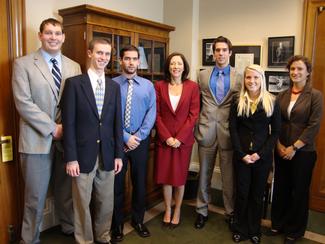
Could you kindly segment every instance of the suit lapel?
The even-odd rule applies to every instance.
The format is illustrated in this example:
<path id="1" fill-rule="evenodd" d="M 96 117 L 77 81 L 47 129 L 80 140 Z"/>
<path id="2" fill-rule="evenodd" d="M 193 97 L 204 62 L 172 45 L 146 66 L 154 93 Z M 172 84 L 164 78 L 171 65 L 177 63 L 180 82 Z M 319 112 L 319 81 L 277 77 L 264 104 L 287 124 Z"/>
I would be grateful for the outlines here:
<path id="1" fill-rule="evenodd" d="M 185 81 L 184 80 L 183 85 L 181 96 L 177 107 L 175 111 L 175 113 L 177 113 L 182 105 L 182 102 L 183 104 L 185 98 L 187 95 L 186 90 L 187 92 L 187 87 L 188 83 L 189 82 Z"/>
<path id="2" fill-rule="evenodd" d="M 172 107 L 169 95 L 168 84 L 167 80 L 166 82 L 163 82 L 161 88 L 162 86 L 162 95 L 164 100 L 168 102 L 167 103 L 169 110 L 173 113 L 175 113 Z"/>
<path id="3" fill-rule="evenodd" d="M 113 92 L 110 86 L 110 80 L 105 75 L 105 89 L 104 102 L 102 110 L 102 114 L 101 116 L 103 117 L 105 113 L 105 111 L 108 105 L 110 100 L 114 97 L 113 94 Z"/>
<path id="4" fill-rule="evenodd" d="M 99 118 L 99 116 L 98 111 L 94 94 L 91 84 L 90 78 L 89 78 L 88 74 L 84 74 L 82 77 L 81 87 L 83 91 L 84 92 L 87 99 L 90 104 L 93 111 L 97 118 Z"/>
<path id="5" fill-rule="evenodd" d="M 216 105 L 217 104 L 218 104 L 215 96 L 214 95 L 213 91 L 211 89 L 210 83 L 211 77 L 213 73 L 213 68 L 210 68 L 206 71 L 208 72 L 207 74 L 207 78 L 206 80 L 207 84 L 206 84 L 209 90 L 210 94 L 210 95 L 214 101 Z"/>
<path id="6" fill-rule="evenodd" d="M 34 62 L 35 66 L 39 69 L 45 79 L 49 84 L 56 99 L 58 100 L 58 96 L 54 81 L 51 73 L 48 66 L 45 61 L 41 53 L 40 48 L 35 54 L 34 58 Z"/>
<path id="7" fill-rule="evenodd" d="M 62 61 L 61 65 L 62 65 L 61 75 L 62 74 L 61 86 L 59 94 L 59 101 L 61 100 L 62 92 L 63 94 L 63 89 L 65 85 L 65 81 L 67 77 L 68 79 L 67 75 L 69 68 L 68 63 L 65 56 L 63 55 L 61 55 Z"/>

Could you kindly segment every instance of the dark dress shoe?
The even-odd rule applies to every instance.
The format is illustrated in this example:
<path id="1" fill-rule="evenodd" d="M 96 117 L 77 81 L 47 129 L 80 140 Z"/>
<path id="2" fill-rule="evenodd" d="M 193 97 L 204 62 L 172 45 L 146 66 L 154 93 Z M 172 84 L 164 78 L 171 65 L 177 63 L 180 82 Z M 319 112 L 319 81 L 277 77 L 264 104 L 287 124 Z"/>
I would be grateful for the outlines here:
<path id="1" fill-rule="evenodd" d="M 165 227 L 166 228 L 170 226 L 170 222 L 168 222 L 162 221 L 162 227 Z"/>
<path id="2" fill-rule="evenodd" d="M 281 234 L 282 233 L 278 230 L 275 230 L 270 228 L 268 229 L 262 233 L 265 235 L 268 236 L 276 236 Z"/>
<path id="3" fill-rule="evenodd" d="M 62 231 L 61 234 L 67 237 L 74 237 L 74 232 L 67 233 Z"/>
<path id="4" fill-rule="evenodd" d="M 135 223 L 131 222 L 131 226 L 135 229 L 139 236 L 145 238 L 145 237 L 149 237 L 151 235 L 149 231 L 146 226 L 142 223 Z"/>
<path id="5" fill-rule="evenodd" d="M 253 244 L 257 244 L 261 242 L 261 238 L 258 236 L 252 236 L 250 239 Z"/>
<path id="6" fill-rule="evenodd" d="M 124 238 L 123 229 L 123 225 L 120 225 L 111 230 L 111 239 L 113 243 L 116 242 L 121 242 Z"/>
<path id="7" fill-rule="evenodd" d="M 297 239 L 289 237 L 286 237 L 284 241 L 284 244 L 295 244 L 297 240 Z"/>
<path id="8" fill-rule="evenodd" d="M 238 233 L 234 233 L 232 237 L 232 238 L 235 243 L 239 243 L 239 242 L 247 240 L 247 239 L 249 239 L 244 236 Z"/>
<path id="9" fill-rule="evenodd" d="M 202 214 L 198 214 L 194 225 L 196 229 L 200 229 L 204 227 L 205 223 L 208 219 L 208 216 L 203 216 Z"/>
<path id="10" fill-rule="evenodd" d="M 181 223 L 179 220 L 179 223 L 176 224 L 170 223 L 169 227 L 170 229 L 174 229 L 178 227 Z"/>

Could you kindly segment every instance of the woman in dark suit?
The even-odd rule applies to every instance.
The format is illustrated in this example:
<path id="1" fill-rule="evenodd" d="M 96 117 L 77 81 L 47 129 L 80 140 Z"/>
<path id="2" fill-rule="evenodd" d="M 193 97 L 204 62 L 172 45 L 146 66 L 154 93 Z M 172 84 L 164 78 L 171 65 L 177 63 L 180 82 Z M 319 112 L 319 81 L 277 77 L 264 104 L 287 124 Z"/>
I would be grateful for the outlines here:
<path id="1" fill-rule="evenodd" d="M 272 152 L 279 134 L 280 128 L 280 109 L 278 103 L 275 102 L 275 97 L 266 90 L 266 85 L 264 72 L 260 66 L 255 64 L 246 67 L 244 74 L 244 81 L 238 98 L 234 98 L 230 113 L 229 125 L 231 138 L 234 150 L 234 162 L 236 182 L 236 196 L 234 218 L 234 222 L 232 226 L 234 242 L 239 242 L 250 238 L 253 243 L 259 243 L 261 238 L 260 227 L 262 212 L 263 195 L 270 169 L 271 169 L 273 158 Z"/>
<path id="2" fill-rule="evenodd" d="M 290 75 L 291 85 L 290 89 L 280 93 L 278 97 L 281 109 L 282 124 L 281 133 L 277 145 L 275 156 L 275 165 L 274 188 L 272 204 L 272 229 L 266 234 L 275 235 L 284 232 L 286 236 L 285 243 L 295 243 L 295 240 L 303 236 L 307 226 L 308 216 L 309 189 L 311 181 L 312 173 L 316 160 L 315 138 L 319 130 L 320 126 L 323 108 L 323 98 L 321 92 L 312 88 L 310 82 L 311 64 L 307 58 L 303 56 L 298 55 L 290 58 L 287 65 Z"/>
<path id="3" fill-rule="evenodd" d="M 192 147 L 194 141 L 193 128 L 198 118 L 200 106 L 199 93 L 199 88 L 197 83 L 187 79 L 189 71 L 189 67 L 188 63 L 183 55 L 179 53 L 173 53 L 168 56 L 165 65 L 165 80 L 160 81 L 155 84 L 157 103 L 157 112 L 156 127 L 157 131 L 156 150 L 156 182 L 163 185 L 163 189 L 165 208 L 165 213 L 163 219 L 164 226 L 177 227 L 180 222 L 180 213 L 184 192 L 184 187 L 187 177 Z M 175 207 L 173 216 L 171 216 L 171 210 L 173 187 L 174 191 Z"/>

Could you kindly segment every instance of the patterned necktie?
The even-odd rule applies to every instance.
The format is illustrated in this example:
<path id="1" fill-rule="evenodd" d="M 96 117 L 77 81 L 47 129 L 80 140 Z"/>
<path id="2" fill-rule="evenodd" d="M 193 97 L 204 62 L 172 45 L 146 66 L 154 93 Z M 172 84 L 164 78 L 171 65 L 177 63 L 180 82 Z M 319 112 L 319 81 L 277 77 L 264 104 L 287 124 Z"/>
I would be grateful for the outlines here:
<path id="1" fill-rule="evenodd" d="M 254 114 L 257 108 L 257 102 L 256 101 L 254 102 L 250 102 L 250 106 L 251 114 Z"/>
<path id="2" fill-rule="evenodd" d="M 96 103 L 98 111 L 99 116 L 101 116 L 102 110 L 104 99 L 104 89 L 102 85 L 102 80 L 100 79 L 97 80 L 97 85 L 95 91 L 95 95 Z"/>
<path id="3" fill-rule="evenodd" d="M 224 97 L 224 78 L 223 71 L 219 71 L 218 74 L 218 75 L 216 83 L 216 98 L 218 103 L 221 103 Z"/>
<path id="4" fill-rule="evenodd" d="M 60 88 L 62 77 L 59 67 L 57 66 L 58 64 L 57 60 L 53 58 L 52 58 L 49 60 L 53 63 L 52 70 L 52 74 L 55 84 L 58 94 L 60 90 Z"/>
<path id="5" fill-rule="evenodd" d="M 132 101 L 133 85 L 133 80 L 131 79 L 127 81 L 129 82 L 128 88 L 126 101 L 125 112 L 124 124 L 125 128 L 129 128 L 130 126 L 131 108 Z"/>

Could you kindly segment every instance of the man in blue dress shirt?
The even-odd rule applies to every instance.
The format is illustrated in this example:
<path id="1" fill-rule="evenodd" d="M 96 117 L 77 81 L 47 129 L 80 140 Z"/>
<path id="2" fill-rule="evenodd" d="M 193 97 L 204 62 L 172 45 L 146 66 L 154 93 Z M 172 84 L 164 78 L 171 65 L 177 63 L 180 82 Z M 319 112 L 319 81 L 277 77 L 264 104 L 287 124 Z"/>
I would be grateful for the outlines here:
<path id="1" fill-rule="evenodd" d="M 145 208 L 146 180 L 148 155 L 149 151 L 150 136 L 150 132 L 155 122 L 156 116 L 156 100 L 155 91 L 152 82 L 137 75 L 137 69 L 140 63 L 139 52 L 135 46 L 130 45 L 121 49 L 120 54 L 120 63 L 122 70 L 122 75 L 114 78 L 115 81 L 120 84 L 122 105 L 122 115 L 124 147 L 123 167 L 121 173 L 115 177 L 114 196 L 114 208 L 111 237 L 113 242 L 118 242 L 123 240 L 123 222 L 124 218 L 123 214 L 124 200 L 124 185 L 128 162 L 130 162 L 131 169 L 132 191 L 132 216 L 131 223 L 137 232 L 141 237 L 147 237 L 151 234 L 143 223 Z"/>

